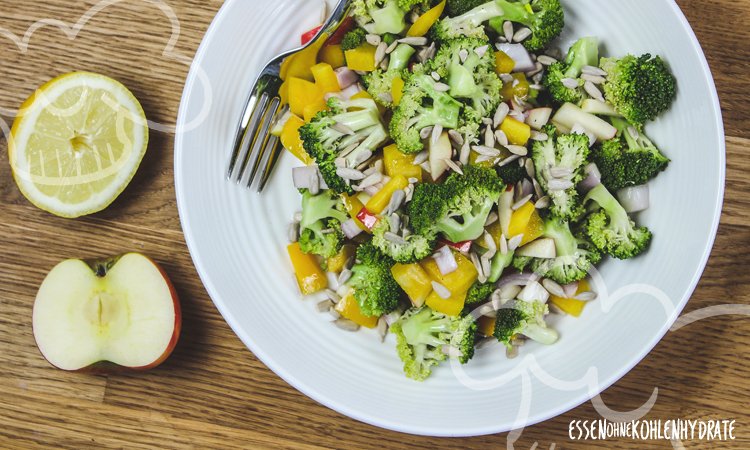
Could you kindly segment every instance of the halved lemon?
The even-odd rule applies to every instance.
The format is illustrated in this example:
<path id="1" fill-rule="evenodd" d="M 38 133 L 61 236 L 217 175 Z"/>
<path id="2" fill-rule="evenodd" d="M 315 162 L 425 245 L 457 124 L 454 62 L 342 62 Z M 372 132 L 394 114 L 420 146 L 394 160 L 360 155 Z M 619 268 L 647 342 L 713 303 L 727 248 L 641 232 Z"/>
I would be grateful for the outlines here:
<path id="1" fill-rule="evenodd" d="M 130 91 L 117 81 L 102 75 L 84 72 L 75 72 L 57 77 L 42 86 L 23 103 L 12 126 L 9 144 L 9 157 L 15 180 L 23 194 L 36 206 L 59 216 L 72 218 L 100 211 L 110 204 L 125 188 L 134 175 L 146 151 L 149 136 L 146 118 L 140 104 Z"/>

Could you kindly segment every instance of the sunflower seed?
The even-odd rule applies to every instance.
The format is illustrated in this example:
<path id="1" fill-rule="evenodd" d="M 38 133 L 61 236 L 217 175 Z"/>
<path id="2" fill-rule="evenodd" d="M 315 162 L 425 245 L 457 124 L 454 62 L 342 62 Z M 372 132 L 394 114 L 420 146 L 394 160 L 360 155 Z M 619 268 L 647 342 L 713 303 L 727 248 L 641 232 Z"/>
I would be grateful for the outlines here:
<path id="1" fill-rule="evenodd" d="M 549 310 L 551 314 L 560 315 L 567 315 L 567 313 L 554 303 L 552 302 L 548 302 Z"/>
<path id="2" fill-rule="evenodd" d="M 330 300 L 325 300 L 318 303 L 317 302 L 316 308 L 319 313 L 323 313 L 328 311 L 329 310 L 334 306 L 334 303 Z"/>
<path id="3" fill-rule="evenodd" d="M 429 40 L 425 37 L 404 37 L 406 38 L 399 39 L 398 42 L 414 46 L 425 46 Z"/>
<path id="4" fill-rule="evenodd" d="M 390 60 L 389 56 L 386 55 L 381 62 L 379 66 L 380 69 L 384 71 L 386 71 L 387 70 L 389 66 Z"/>
<path id="5" fill-rule="evenodd" d="M 640 137 L 639 133 L 635 127 L 631 126 L 630 125 L 627 129 L 628 134 L 634 139 L 636 140 Z"/>
<path id="6" fill-rule="evenodd" d="M 288 238 L 289 242 L 293 243 L 297 242 L 299 238 L 300 226 L 298 222 L 293 222 L 289 224 L 288 229 Z"/>
<path id="7" fill-rule="evenodd" d="M 516 346 L 516 347 L 525 345 L 525 341 L 524 339 L 516 338 L 511 340 L 511 345 Z"/>
<path id="8" fill-rule="evenodd" d="M 389 214 L 394 212 L 398 210 L 401 206 L 405 198 L 405 191 L 401 189 L 396 189 L 391 196 L 387 210 Z"/>
<path id="9" fill-rule="evenodd" d="M 442 125 L 439 124 L 434 126 L 432 131 L 431 134 L 431 143 L 433 146 L 437 143 L 440 138 L 441 134 L 442 136 L 443 129 Z"/>
<path id="10" fill-rule="evenodd" d="M 514 195 L 514 203 L 520 201 L 523 196 L 523 182 L 519 181 L 515 186 L 513 191 Z"/>
<path id="11" fill-rule="evenodd" d="M 555 166 L 557 167 L 551 167 L 549 170 L 550 175 L 555 178 L 560 178 L 568 176 L 572 174 L 573 170 L 567 167 L 559 166 Z"/>
<path id="12" fill-rule="evenodd" d="M 509 142 L 507 137 L 504 131 L 502 130 L 496 130 L 495 135 L 495 137 L 498 143 L 503 146 L 508 146 Z"/>
<path id="13" fill-rule="evenodd" d="M 584 65 L 581 70 L 583 74 L 595 75 L 600 76 L 605 76 L 605 78 L 608 74 L 607 72 L 600 68 L 588 65 Z"/>
<path id="14" fill-rule="evenodd" d="M 528 194 L 512 205 L 511 208 L 514 212 L 520 208 L 524 205 L 532 198 L 532 194 Z"/>
<path id="15" fill-rule="evenodd" d="M 529 86 L 529 88 L 538 91 L 545 91 L 546 89 L 546 87 L 542 85 L 538 84 L 533 84 Z"/>
<path id="16" fill-rule="evenodd" d="M 448 130 L 449 136 L 456 144 L 460 146 L 464 144 L 464 140 L 460 133 L 459 133 L 455 130 L 450 129 L 452 130 Z"/>
<path id="17" fill-rule="evenodd" d="M 607 81 L 606 80 L 605 78 L 597 75 L 582 74 L 580 78 L 584 80 L 585 81 L 589 81 L 596 85 L 597 84 L 602 84 Z"/>
<path id="18" fill-rule="evenodd" d="M 339 328 L 345 331 L 354 332 L 359 330 L 360 326 L 354 322 L 344 317 L 340 317 L 333 322 Z"/>
<path id="19" fill-rule="evenodd" d="M 428 59 L 434 59 L 437 53 L 436 43 L 433 41 L 428 48 L 427 55 Z"/>
<path id="20" fill-rule="evenodd" d="M 459 174 L 463 175 L 463 172 L 461 168 L 455 162 L 450 159 L 444 157 L 443 161 L 448 165 L 450 169 Z"/>
<path id="21" fill-rule="evenodd" d="M 408 241 L 402 237 L 394 233 L 390 232 L 385 232 L 384 234 L 384 238 L 388 241 L 398 245 L 407 245 Z"/>
<path id="22" fill-rule="evenodd" d="M 546 66 L 548 66 L 557 62 L 558 62 L 556 59 L 547 55 L 540 55 L 537 59 L 540 63 Z"/>
<path id="23" fill-rule="evenodd" d="M 442 284 L 435 281 L 432 281 L 431 283 L 435 293 L 443 299 L 447 299 L 451 297 L 451 292 L 443 285 Z"/>
<path id="24" fill-rule="evenodd" d="M 498 215 L 496 212 L 492 211 L 488 216 L 485 222 L 484 226 L 486 227 L 494 223 L 498 220 Z"/>
<path id="25" fill-rule="evenodd" d="M 395 234 L 399 232 L 401 227 L 401 221 L 400 216 L 396 213 L 395 212 L 390 215 L 390 228 L 391 232 Z"/>
<path id="26" fill-rule="evenodd" d="M 567 298 L 563 289 L 560 285 L 553 280 L 546 278 L 542 282 L 543 287 L 551 294 L 555 296 L 563 298 Z"/>
<path id="27" fill-rule="evenodd" d="M 412 24 L 417 22 L 418 21 L 420 17 L 419 14 L 416 13 L 416 11 L 412 11 L 408 16 L 409 20 Z"/>
<path id="28" fill-rule="evenodd" d="M 431 168 L 429 162 L 430 161 L 425 161 L 418 165 L 423 169 L 423 170 L 429 173 L 430 171 L 431 173 Z"/>
<path id="29" fill-rule="evenodd" d="M 323 25 L 326 20 L 328 16 L 328 6 L 326 2 L 323 2 L 323 4 L 320 13 L 320 24 Z"/>
<path id="30" fill-rule="evenodd" d="M 386 92 L 378 94 L 378 97 L 383 101 L 387 103 L 393 103 L 393 96 L 391 92 Z"/>
<path id="31" fill-rule="evenodd" d="M 534 75 L 533 74 L 532 81 L 537 85 L 542 82 L 544 74 L 543 72 L 539 72 Z M 542 90 L 546 90 L 546 88 L 545 88 Z"/>
<path id="32" fill-rule="evenodd" d="M 493 127 L 496 128 L 501 124 L 506 117 L 509 111 L 509 107 L 507 103 L 501 102 L 496 111 L 493 120 Z"/>
<path id="33" fill-rule="evenodd" d="M 544 196 L 544 194 L 541 188 L 541 187 L 537 181 L 536 178 L 532 178 L 532 182 L 535 192 L 537 198 L 540 198 Z"/>
<path id="34" fill-rule="evenodd" d="M 537 141 L 545 141 L 549 138 L 547 134 L 539 131 L 532 130 L 530 136 L 531 139 Z"/>
<path id="35" fill-rule="evenodd" d="M 484 46 L 474 49 L 474 52 L 481 58 L 483 58 L 485 55 L 489 47 L 488 45 L 484 45 Z"/>
<path id="36" fill-rule="evenodd" d="M 507 145 L 506 147 L 509 151 L 515 155 L 524 156 L 528 154 L 528 152 L 527 148 L 523 146 L 513 145 Z"/>
<path id="37" fill-rule="evenodd" d="M 502 153 L 498 150 L 494 148 L 485 146 L 471 146 L 472 150 L 483 156 L 498 157 Z"/>
<path id="38" fill-rule="evenodd" d="M 562 80 L 561 78 L 561 82 L 566 88 L 571 89 L 576 89 L 580 86 L 577 80 L 572 78 L 563 78 Z"/>
<path id="39" fill-rule="evenodd" d="M 439 92 L 446 92 L 450 90 L 451 88 L 447 84 L 439 82 L 436 82 L 433 87 L 434 87 L 435 90 Z"/>
<path id="40" fill-rule="evenodd" d="M 538 209 L 544 209 L 548 207 L 550 202 L 550 198 L 548 196 L 544 196 L 539 199 L 535 204 L 535 208 Z"/>
<path id="41" fill-rule="evenodd" d="M 330 126 L 330 128 L 343 134 L 349 135 L 353 135 L 355 134 L 353 130 L 347 126 L 341 123 L 335 122 Z"/>
<path id="42" fill-rule="evenodd" d="M 501 234 L 500 239 L 500 252 L 502 256 L 507 255 L 508 251 L 508 246 L 507 241 L 504 235 L 505 234 Z"/>
<path id="43" fill-rule="evenodd" d="M 501 50 L 502 48 L 502 44 L 504 44 L 508 42 L 505 36 L 498 36 L 496 42 L 496 46 L 498 50 Z"/>
<path id="44" fill-rule="evenodd" d="M 501 80 L 504 84 L 511 83 L 513 82 L 514 78 L 509 74 L 500 74 L 500 76 L 499 76 Z"/>
<path id="45" fill-rule="evenodd" d="M 487 348 L 498 343 L 499 341 L 493 336 L 489 336 L 491 337 L 487 337 L 480 339 L 477 343 L 475 347 L 476 350 L 479 350 Z"/>
<path id="46" fill-rule="evenodd" d="M 334 232 L 335 230 L 332 228 L 328 228 L 320 231 L 321 234 L 330 234 Z"/>
<path id="47" fill-rule="evenodd" d="M 455 358 L 459 358 L 463 356 L 463 353 L 457 348 L 453 346 L 445 344 L 441 346 L 441 351 L 444 355 Z"/>
<path id="48" fill-rule="evenodd" d="M 341 273 L 338 278 L 338 284 L 341 285 L 345 284 L 351 277 L 352 275 L 352 271 L 348 269 L 344 269 Z"/>
<path id="49" fill-rule="evenodd" d="M 293 214 L 292 220 L 296 222 L 301 222 L 301 221 L 303 217 L 303 213 L 298 211 Z"/>
<path id="50" fill-rule="evenodd" d="M 596 299 L 598 294 L 592 291 L 587 291 L 579 294 L 574 297 L 576 299 L 582 301 L 592 301 Z"/>
<path id="51" fill-rule="evenodd" d="M 372 186 L 382 181 L 383 175 L 382 173 L 376 171 L 369 175 L 360 182 L 359 187 L 363 189 L 367 187 Z"/>
<path id="52" fill-rule="evenodd" d="M 463 49 L 459 51 L 459 55 L 461 63 L 464 63 L 468 57 L 468 51 L 465 49 Z"/>
<path id="53" fill-rule="evenodd" d="M 334 291 L 330 289 L 326 289 L 325 292 L 330 301 L 334 303 L 338 303 L 341 299 L 341 297 Z"/>
<path id="54" fill-rule="evenodd" d="M 511 162 L 515 161 L 520 158 L 520 155 L 512 155 L 499 163 L 498 166 L 501 167 L 511 163 Z"/>
<path id="55" fill-rule="evenodd" d="M 514 35 L 514 31 L 512 22 L 506 20 L 503 24 L 503 28 L 504 36 L 508 42 L 512 42 Z"/>
<path id="56" fill-rule="evenodd" d="M 520 81 L 519 80 L 514 78 L 513 82 L 512 83 L 512 87 L 514 88 L 520 84 Z"/>
<path id="57" fill-rule="evenodd" d="M 429 137 L 431 134 L 433 130 L 433 126 L 429 126 L 424 128 L 420 131 L 420 137 L 421 139 L 425 139 Z"/>
<path id="58" fill-rule="evenodd" d="M 419 180 L 417 178 L 411 177 L 406 180 L 411 184 L 415 184 L 419 182 Z"/>
<path id="59" fill-rule="evenodd" d="M 376 34 L 367 34 L 365 38 L 367 42 L 368 43 L 373 46 L 378 46 L 382 41 L 381 36 L 380 36 Z"/>
<path id="60" fill-rule="evenodd" d="M 497 250 L 497 246 L 494 239 L 490 234 L 485 231 L 484 236 L 484 240 L 486 245 L 490 252 L 495 253 Z"/>
<path id="61" fill-rule="evenodd" d="M 363 162 L 368 160 L 372 155 L 372 151 L 366 149 L 361 152 L 355 157 L 354 164 L 357 165 L 363 163 Z"/>
<path id="62" fill-rule="evenodd" d="M 516 346 L 512 346 L 510 347 L 506 347 L 506 357 L 509 359 L 513 359 L 517 357 L 518 355 L 518 347 Z"/>
<path id="63" fill-rule="evenodd" d="M 366 178 L 375 173 L 378 172 L 376 168 L 375 167 L 371 167 L 366 170 L 363 171 L 363 175 L 364 174 Z M 361 184 L 360 182 L 360 186 L 361 188 Z"/>
<path id="64" fill-rule="evenodd" d="M 544 67 L 539 61 L 535 62 L 535 69 L 531 71 L 525 73 L 527 77 L 531 77 L 537 74 L 542 72 L 544 69 Z"/>
<path id="65" fill-rule="evenodd" d="M 548 182 L 547 190 L 552 192 L 561 191 L 574 187 L 574 183 L 568 180 L 560 179 L 553 179 Z"/>
<path id="66" fill-rule="evenodd" d="M 378 319 L 377 326 L 377 330 L 381 343 L 384 342 L 387 334 L 388 328 L 388 324 L 384 316 L 382 316 Z"/>
<path id="67" fill-rule="evenodd" d="M 345 158 L 341 157 L 339 157 L 334 160 L 334 165 L 338 168 L 345 168 L 348 166 L 348 162 Z"/>
<path id="68" fill-rule="evenodd" d="M 459 156 L 459 161 L 462 165 L 466 166 L 465 165 L 469 164 L 470 157 L 470 153 L 471 149 L 468 141 L 462 145 Z"/>
<path id="69" fill-rule="evenodd" d="M 394 41 L 386 50 L 386 54 L 389 54 L 393 52 L 399 44 L 399 42 L 398 41 Z"/>
<path id="70" fill-rule="evenodd" d="M 554 48 L 548 48 L 545 52 L 545 54 L 556 59 L 557 60 L 561 60 L 563 57 L 562 51 L 558 48 L 556 47 L 552 47 Z"/>
<path id="71" fill-rule="evenodd" d="M 524 165 L 526 172 L 530 179 L 535 177 L 535 167 L 532 160 L 528 158 L 525 159 Z"/>
<path id="72" fill-rule="evenodd" d="M 496 157 L 490 156 L 481 155 L 475 159 L 475 164 L 483 163 L 484 162 L 488 162 L 492 161 L 496 159 Z M 492 164 L 494 165 L 496 162 L 495 160 Z"/>
<path id="73" fill-rule="evenodd" d="M 341 318 L 341 314 L 332 307 L 328 311 L 330 315 L 336 319 L 337 319 Z"/>
<path id="74" fill-rule="evenodd" d="M 377 171 L 382 173 L 383 171 L 383 160 L 381 159 L 377 159 L 379 160 L 376 160 L 372 167 L 377 170 Z"/>
<path id="75" fill-rule="evenodd" d="M 600 90 L 590 81 L 586 81 L 584 84 L 584 90 L 595 99 L 601 101 L 601 102 L 605 102 L 605 100 Z"/>
<path id="76" fill-rule="evenodd" d="M 377 48 L 374 56 L 375 60 L 375 64 L 378 65 L 382 62 L 386 55 L 386 51 L 388 47 L 388 45 L 384 42 L 380 42 Z"/>
<path id="77" fill-rule="evenodd" d="M 508 245 L 508 249 L 509 251 L 513 251 L 517 249 L 523 239 L 524 234 L 520 234 L 516 236 L 515 236 L 509 240 Z"/>

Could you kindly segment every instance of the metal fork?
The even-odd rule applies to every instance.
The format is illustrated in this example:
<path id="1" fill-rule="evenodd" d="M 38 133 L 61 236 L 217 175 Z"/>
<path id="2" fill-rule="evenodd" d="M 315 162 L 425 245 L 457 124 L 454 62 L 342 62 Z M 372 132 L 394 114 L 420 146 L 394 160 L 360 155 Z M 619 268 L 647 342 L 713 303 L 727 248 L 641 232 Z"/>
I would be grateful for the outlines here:
<path id="1" fill-rule="evenodd" d="M 261 71 L 254 84 L 240 117 L 226 175 L 228 181 L 235 179 L 238 186 L 242 183 L 249 189 L 260 166 L 261 176 L 257 193 L 261 193 L 278 158 L 279 148 L 279 137 L 268 134 L 271 126 L 284 111 L 280 104 L 279 90 L 283 81 L 279 78 L 281 63 L 288 57 L 312 45 L 326 32 L 329 37 L 340 26 L 348 15 L 351 7 L 352 0 L 340 0 L 331 15 L 318 32 L 308 43 L 296 49 L 282 53 L 271 60 Z"/>

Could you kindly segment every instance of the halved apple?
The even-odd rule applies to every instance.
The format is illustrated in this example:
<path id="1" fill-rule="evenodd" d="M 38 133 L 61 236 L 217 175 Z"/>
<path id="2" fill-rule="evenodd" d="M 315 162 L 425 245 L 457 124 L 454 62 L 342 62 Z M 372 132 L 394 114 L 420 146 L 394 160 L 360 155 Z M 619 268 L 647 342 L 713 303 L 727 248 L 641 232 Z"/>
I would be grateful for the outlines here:
<path id="1" fill-rule="evenodd" d="M 87 261 L 72 259 L 61 262 L 51 270 L 40 287 L 34 304 L 32 320 L 34 337 L 41 353 L 52 365 L 62 370 L 92 373 L 109 373 L 152 368 L 164 361 L 175 347 L 181 328 L 181 310 L 176 292 L 167 275 L 157 263 L 142 254 L 129 253 L 106 259 Z"/>

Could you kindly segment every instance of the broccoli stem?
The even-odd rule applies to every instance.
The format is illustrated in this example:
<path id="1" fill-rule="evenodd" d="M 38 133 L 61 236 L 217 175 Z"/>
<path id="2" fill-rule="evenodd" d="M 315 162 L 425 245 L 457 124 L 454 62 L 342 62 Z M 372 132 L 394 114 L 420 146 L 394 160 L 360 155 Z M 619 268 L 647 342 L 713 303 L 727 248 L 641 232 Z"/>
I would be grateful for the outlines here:
<path id="1" fill-rule="evenodd" d="M 414 48 L 406 44 L 399 44 L 396 48 L 390 55 L 390 60 L 388 70 L 398 70 L 405 69 L 407 66 L 411 57 L 415 52 Z"/>
<path id="2" fill-rule="evenodd" d="M 488 19 L 486 20 L 490 20 L 489 25 L 501 35 L 503 35 L 503 23 L 506 21 L 516 22 L 530 28 L 534 21 L 534 16 L 526 8 L 523 2 L 513 3 L 503 0 L 495 0 L 494 2 L 497 8 L 501 9 L 502 13 Z"/>
<path id="3" fill-rule="evenodd" d="M 554 239 L 558 259 L 561 257 L 563 258 L 575 255 L 578 248 L 578 244 L 576 239 L 570 231 L 568 222 L 555 220 L 545 221 L 545 226 L 544 237 L 546 237 Z"/>
<path id="4" fill-rule="evenodd" d="M 490 274 L 487 278 L 488 282 L 497 282 L 502 275 L 503 271 L 506 267 L 511 266 L 515 252 L 513 251 L 508 251 L 504 256 L 499 250 L 492 259 L 491 262 L 491 267 Z"/>
<path id="5" fill-rule="evenodd" d="M 599 62 L 598 41 L 598 37 L 584 37 L 576 42 L 570 49 L 565 62 L 568 67 L 564 74 L 566 78 L 577 78 L 581 76 L 583 66 L 586 65 L 597 67 Z"/>
<path id="6" fill-rule="evenodd" d="M 475 207 L 468 213 L 462 215 L 463 223 L 460 223 L 454 219 L 450 218 L 443 220 L 437 224 L 437 229 L 441 231 L 453 242 L 462 242 L 468 240 L 474 240 L 483 234 L 484 230 L 484 224 L 495 202 L 493 199 L 486 199 L 483 203 Z"/>
<path id="7" fill-rule="evenodd" d="M 388 0 L 383 8 L 370 10 L 370 15 L 374 22 L 374 31 L 380 35 L 387 33 L 401 34 L 406 27 L 405 17 L 406 13 L 399 5 L 397 0 Z"/>
<path id="8" fill-rule="evenodd" d="M 631 223 L 627 213 L 617 200 L 606 188 L 603 184 L 599 184 L 589 192 L 584 201 L 584 204 L 590 200 L 594 200 L 601 208 L 605 210 L 610 220 L 610 226 L 617 235 L 625 235 L 631 227 Z"/>
<path id="9" fill-rule="evenodd" d="M 660 160 L 667 160 L 661 154 L 653 143 L 642 133 L 638 132 L 638 138 L 633 137 L 628 130 L 632 125 L 624 118 L 612 117 L 611 121 L 613 125 L 624 137 L 629 147 L 630 151 L 635 151 L 642 150 L 650 152 L 656 156 Z"/>

